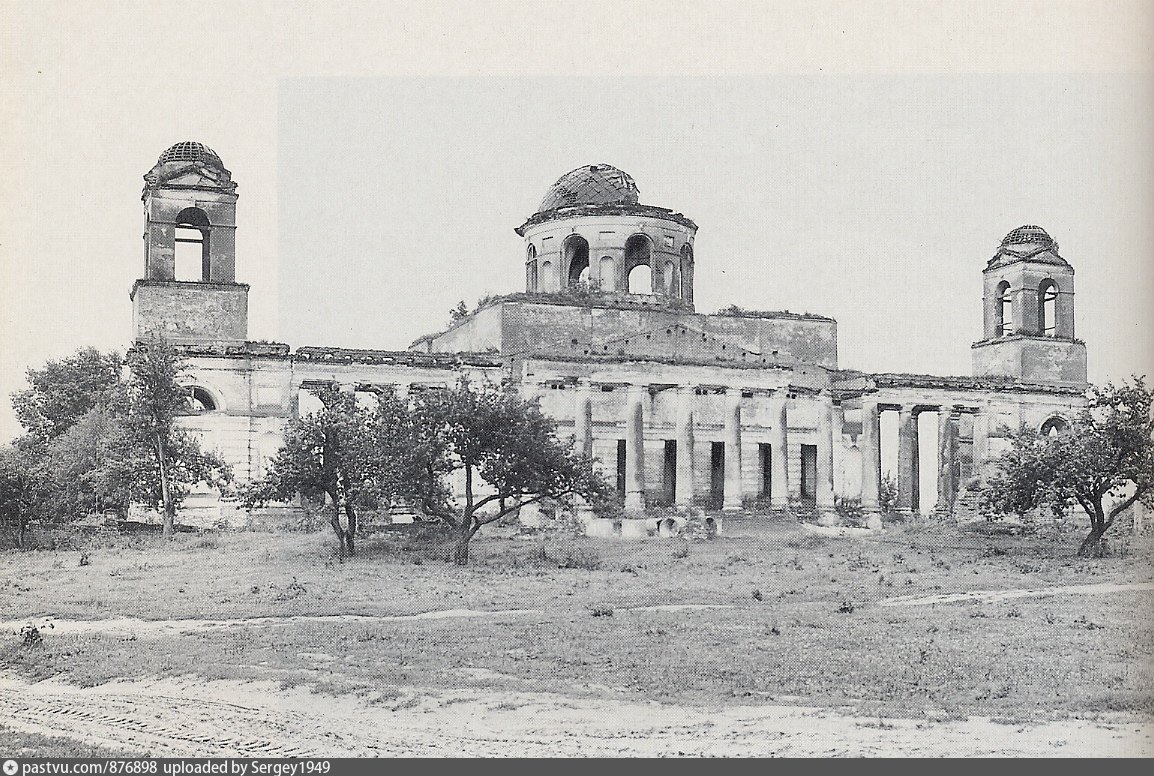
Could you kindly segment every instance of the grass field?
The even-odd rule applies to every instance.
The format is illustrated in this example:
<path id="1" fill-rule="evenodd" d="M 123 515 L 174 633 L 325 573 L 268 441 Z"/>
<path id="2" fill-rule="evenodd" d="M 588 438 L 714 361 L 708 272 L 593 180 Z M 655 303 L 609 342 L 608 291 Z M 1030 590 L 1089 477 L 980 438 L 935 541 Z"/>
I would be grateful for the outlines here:
<path id="1" fill-rule="evenodd" d="M 723 536 L 707 541 L 652 539 L 634 542 L 543 534 L 525 537 L 506 529 L 487 529 L 474 542 L 474 563 L 465 569 L 448 564 L 434 539 L 394 534 L 364 538 L 355 559 L 338 563 L 330 534 L 240 533 L 180 535 L 174 540 L 114 535 L 68 538 L 55 549 L 0 554 L 0 620 L 35 623 L 127 617 L 189 621 L 188 627 L 154 632 L 41 628 L 43 644 L 27 648 L 12 628 L 0 636 L 0 667 L 32 679 L 59 675 L 84 686 L 127 677 L 186 677 L 275 680 L 285 686 L 304 685 L 329 694 L 355 694 L 382 705 L 412 703 L 410 688 L 458 688 L 707 705 L 794 703 L 864 714 L 946 721 L 980 714 L 1011 722 L 1154 711 L 1154 624 L 1150 589 L 1088 594 L 1059 592 L 1000 601 L 883 607 L 882 600 L 908 595 L 1154 581 L 1149 540 L 1121 538 L 1115 557 L 1090 562 L 1072 557 L 1081 535 L 991 536 L 946 527 L 909 525 L 866 538 L 832 538 L 806 533 L 796 524 L 730 521 Z M 340 614 L 373 616 L 352 621 L 301 619 L 195 627 L 194 621 Z M 378 617 L 462 609 L 501 613 L 489 616 L 383 620 Z M 639 608 L 687 604 L 718 607 L 673 611 Z"/>

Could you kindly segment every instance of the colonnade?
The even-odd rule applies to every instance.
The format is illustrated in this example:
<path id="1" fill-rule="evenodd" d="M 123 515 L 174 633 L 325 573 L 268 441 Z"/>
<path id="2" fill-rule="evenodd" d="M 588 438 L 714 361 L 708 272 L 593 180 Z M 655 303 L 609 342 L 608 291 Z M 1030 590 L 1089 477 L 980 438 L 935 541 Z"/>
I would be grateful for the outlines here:
<path id="1" fill-rule="evenodd" d="M 678 510 L 688 510 L 695 502 L 699 489 L 694 463 L 694 450 L 698 425 L 696 407 L 702 398 L 694 385 L 662 386 L 631 384 L 626 387 L 626 399 L 622 414 L 625 428 L 624 499 L 626 512 L 635 514 L 644 511 L 646 504 L 645 430 L 647 423 L 647 407 L 651 390 L 675 390 L 674 430 L 676 454 L 673 501 Z M 724 446 L 722 510 L 730 511 L 741 510 L 747 492 L 743 480 L 743 455 L 742 389 L 730 388 L 724 390 L 722 442 Z M 784 390 L 775 390 L 769 397 L 770 422 L 768 432 L 770 454 L 771 508 L 785 508 L 789 502 L 789 464 L 788 398 Z M 818 403 L 816 489 L 816 507 L 824 512 L 834 508 L 834 407 L 832 397 L 824 394 L 813 397 Z M 580 452 L 593 455 L 593 406 L 590 383 L 583 380 L 576 385 L 574 413 L 575 444 Z"/>
<path id="2" fill-rule="evenodd" d="M 880 402 L 867 396 L 862 399 L 862 428 L 860 444 L 862 467 L 862 483 L 861 506 L 866 512 L 878 512 L 880 505 L 879 494 L 882 468 L 880 418 L 882 411 L 896 411 L 898 415 L 896 486 L 896 509 L 901 514 L 919 513 L 921 507 L 919 416 L 926 412 L 937 412 L 938 427 L 937 474 L 938 510 L 949 510 L 958 494 L 960 465 L 959 450 L 959 420 L 963 413 L 973 417 L 973 460 L 980 463 L 987 456 L 988 418 L 979 408 L 956 405 L 899 404 Z"/>

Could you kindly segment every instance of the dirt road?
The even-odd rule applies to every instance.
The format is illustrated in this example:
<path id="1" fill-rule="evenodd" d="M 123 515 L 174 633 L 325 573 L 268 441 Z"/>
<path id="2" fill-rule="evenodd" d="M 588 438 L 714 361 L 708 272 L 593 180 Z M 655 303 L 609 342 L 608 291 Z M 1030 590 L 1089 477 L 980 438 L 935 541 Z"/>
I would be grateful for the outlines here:
<path id="1" fill-rule="evenodd" d="M 384 700 L 318 695 L 303 689 L 284 690 L 270 683 L 163 679 L 122 681 L 85 689 L 55 680 L 33 683 L 0 674 L 0 719 L 13 728 L 158 756 L 674 756 L 678 755 L 773 756 L 893 755 L 898 756 L 1154 756 L 1154 723 L 1133 718 L 1106 723 L 1071 720 L 1041 724 L 1004 724 L 977 717 L 964 721 L 932 723 L 922 721 L 860 718 L 812 708 L 789 706 L 742 706 L 716 709 L 535 693 L 406 690 L 401 697 Z"/>

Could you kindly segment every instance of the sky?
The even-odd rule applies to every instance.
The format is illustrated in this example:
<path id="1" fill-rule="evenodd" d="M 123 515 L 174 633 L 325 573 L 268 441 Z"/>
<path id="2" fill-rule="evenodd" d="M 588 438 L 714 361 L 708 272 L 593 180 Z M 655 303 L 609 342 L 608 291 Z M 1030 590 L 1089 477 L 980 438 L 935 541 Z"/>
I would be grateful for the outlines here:
<path id="1" fill-rule="evenodd" d="M 0 395 L 20 389 L 25 371 L 86 345 L 123 350 L 131 336 L 130 286 L 143 272 L 141 177 L 169 144 L 194 139 L 215 149 L 238 182 L 237 279 L 250 284 L 250 339 L 402 350 L 417 336 L 443 327 L 456 301 L 523 289 L 523 242 L 514 233 L 559 176 L 582 164 L 609 162 L 634 176 L 644 203 L 672 208 L 697 221 L 695 302 L 706 313 L 728 304 L 835 316 L 843 368 L 968 375 L 971 343 L 981 337 L 981 270 L 1007 231 L 1026 223 L 1046 227 L 1075 268 L 1076 334 L 1087 342 L 1092 381 L 1154 372 L 1154 337 L 1149 304 L 1154 288 L 1154 4 L 1117 2 L 502 3 L 24 3 L 1 0 L 0 7 L 0 286 Z M 0 402 L 0 440 L 19 432 L 7 402 Z"/>

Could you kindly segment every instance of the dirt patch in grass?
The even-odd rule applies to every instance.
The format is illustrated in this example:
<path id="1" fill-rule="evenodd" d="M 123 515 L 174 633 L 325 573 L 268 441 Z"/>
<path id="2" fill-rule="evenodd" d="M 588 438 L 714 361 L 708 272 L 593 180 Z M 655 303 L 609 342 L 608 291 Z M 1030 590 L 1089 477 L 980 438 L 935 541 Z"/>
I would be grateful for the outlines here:
<path id="1" fill-rule="evenodd" d="M 134 746 L 159 756 L 309 757 L 314 756 L 797 756 L 874 755 L 935 756 L 1040 756 L 1150 756 L 1152 723 L 1114 717 L 1098 721 L 1064 720 L 1038 724 L 1005 724 L 985 718 L 923 722 L 876 717 L 866 718 L 811 707 L 658 705 L 626 699 L 576 698 L 536 692 L 439 691 L 411 688 L 383 701 L 375 695 L 330 697 L 260 682 L 147 679 L 84 689 L 53 681 L 29 685 L 0 676 L 0 713 L 7 713 L 18 727 L 49 726 L 82 740 L 132 740 Z"/>

